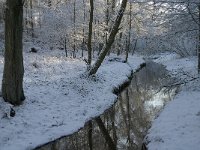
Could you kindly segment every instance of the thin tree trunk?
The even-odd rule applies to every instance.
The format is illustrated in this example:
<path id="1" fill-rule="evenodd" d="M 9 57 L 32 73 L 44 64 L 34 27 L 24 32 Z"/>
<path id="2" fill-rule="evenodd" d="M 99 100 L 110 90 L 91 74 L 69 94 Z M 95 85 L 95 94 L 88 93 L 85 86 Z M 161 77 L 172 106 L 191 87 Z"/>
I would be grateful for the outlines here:
<path id="1" fill-rule="evenodd" d="M 126 53 L 125 62 L 129 61 L 128 60 L 129 47 L 129 44 L 127 36 L 126 38 L 126 42 L 125 47 Z"/>
<path id="2" fill-rule="evenodd" d="M 31 34 L 32 40 L 34 37 L 34 26 L 33 13 L 33 4 L 32 0 L 30 0 L 30 4 L 31 18 Z"/>
<path id="3" fill-rule="evenodd" d="M 120 32 L 119 37 L 119 39 L 117 45 L 118 45 L 117 56 L 119 56 L 121 52 L 121 49 L 122 45 L 121 47 L 122 36 L 122 32 Z"/>
<path id="4" fill-rule="evenodd" d="M 134 47 L 132 52 L 132 56 L 133 55 L 136 49 L 137 43 L 137 38 L 135 41 Z"/>
<path id="5" fill-rule="evenodd" d="M 83 33 L 82 46 L 82 52 L 81 56 L 83 57 L 84 56 L 84 52 L 85 40 L 85 29 L 84 28 L 86 17 L 85 3 L 85 0 L 83 0 L 83 4 L 84 14 L 83 13 L 84 17 L 83 15 L 84 19 L 84 21 L 83 25 L 84 23 L 83 28 Z"/>
<path id="6" fill-rule="evenodd" d="M 73 50 L 73 58 L 77 57 L 76 56 L 76 39 L 75 38 L 76 34 L 76 30 L 75 32 L 76 28 L 76 0 L 74 0 L 74 14 L 73 18 L 74 28 L 74 37 Z"/>
<path id="7" fill-rule="evenodd" d="M 105 41 L 106 45 L 108 42 L 108 38 L 109 26 L 109 0 L 106 0 L 106 15 L 105 13 L 106 18 L 105 23 L 106 21 L 106 26 L 105 37 Z M 109 51 L 108 54 L 109 56 Z"/>
<path id="8" fill-rule="evenodd" d="M 115 37 L 118 32 L 120 23 L 121 23 L 121 20 L 123 16 L 124 12 L 126 8 L 127 0 L 123 0 L 121 6 L 120 10 L 119 11 L 116 19 L 113 26 L 110 34 L 108 39 L 108 43 L 105 46 L 103 50 L 100 54 L 97 60 L 94 65 L 93 65 L 89 71 L 89 75 L 91 75 L 95 74 L 103 61 L 106 55 L 110 49 L 115 39 Z"/>
<path id="9" fill-rule="evenodd" d="M 91 44 L 92 38 L 92 29 L 93 17 L 93 13 L 94 7 L 93 0 L 90 0 L 90 16 L 89 27 L 88 42 L 88 46 L 87 44 L 88 48 L 88 65 L 91 65 L 92 55 L 92 48 Z"/>
<path id="10" fill-rule="evenodd" d="M 65 36 L 64 41 L 64 45 L 65 53 L 66 57 L 68 57 L 67 46 L 67 36 Z"/>
<path id="11" fill-rule="evenodd" d="M 116 2 L 115 0 L 111 0 L 111 15 L 113 16 L 115 12 L 115 8 Z"/>
<path id="12" fill-rule="evenodd" d="M 39 12 L 39 24 L 40 30 L 42 26 L 41 21 L 42 23 L 41 18 L 41 8 L 40 4 L 41 6 L 40 2 L 41 4 L 40 0 L 38 0 Z"/>
<path id="13" fill-rule="evenodd" d="M 198 22 L 199 28 L 199 34 L 198 47 L 198 74 L 200 74 L 200 4 L 198 5 L 199 15 L 199 24 Z"/>
<path id="14" fill-rule="evenodd" d="M 105 40 L 106 44 L 108 41 L 108 35 L 109 29 L 108 25 L 109 23 L 109 0 L 106 0 L 106 15 L 105 13 L 106 18 L 105 23 L 106 21 L 106 33 L 105 38 L 106 42 Z"/>
<path id="15" fill-rule="evenodd" d="M 102 49 L 102 44 L 103 43 L 99 42 L 98 47 L 98 55 L 97 53 L 98 57 Z M 99 19 L 98 21 L 98 26 L 97 31 L 98 29 L 97 33 L 97 37 L 100 39 L 100 34 L 99 31 L 100 33 L 99 29 L 100 31 L 99 26 Z M 99 40 L 99 41 L 100 41 L 101 40 Z"/>
<path id="16" fill-rule="evenodd" d="M 25 2 L 24 6 L 25 4 L 24 8 L 25 6 L 25 26 L 27 37 L 29 32 L 28 23 L 28 16 L 29 12 L 28 9 L 29 5 L 28 7 L 28 2 Z"/>
<path id="17" fill-rule="evenodd" d="M 96 43 L 94 42 L 94 45 L 92 47 L 92 57 L 95 58 L 95 51 L 97 48 Z M 97 40 L 97 36 L 96 29 L 93 31 L 93 38 L 95 42 L 96 40 L 97 42 L 96 38 Z M 97 23 L 96 17 L 94 21 L 95 26 L 96 28 Z"/>
<path id="18" fill-rule="evenodd" d="M 132 23 L 131 25 L 132 17 L 131 15 L 132 11 L 132 5 L 130 2 L 129 6 L 130 4 L 129 13 L 129 31 L 127 44 L 126 51 L 126 55 L 125 62 L 129 61 L 128 60 L 128 54 L 130 51 L 130 45 L 131 37 L 131 33 Z"/>
<path id="19" fill-rule="evenodd" d="M 24 72 L 23 59 L 23 55 L 22 51 L 23 47 L 22 43 L 23 25 L 23 4 L 22 0 L 7 0 L 6 4 L 7 8 L 6 9 L 5 30 L 5 59 L 3 76 L 2 85 L 2 95 L 5 101 L 6 101 L 12 104 L 17 105 L 21 104 L 22 102 L 25 98 L 23 90 L 23 78 Z"/>

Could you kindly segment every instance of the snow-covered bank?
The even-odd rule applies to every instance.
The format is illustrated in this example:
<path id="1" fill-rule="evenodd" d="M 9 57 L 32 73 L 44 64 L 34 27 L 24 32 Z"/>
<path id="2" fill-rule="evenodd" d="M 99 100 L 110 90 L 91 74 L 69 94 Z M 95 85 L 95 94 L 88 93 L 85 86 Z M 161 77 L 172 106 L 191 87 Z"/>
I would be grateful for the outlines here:
<path id="1" fill-rule="evenodd" d="M 101 114 L 115 102 L 116 96 L 112 92 L 115 87 L 117 87 L 127 80 L 132 70 L 135 71 L 144 61 L 140 56 L 131 56 L 129 59 L 129 65 L 124 63 L 106 60 L 103 65 L 97 73 L 96 77 L 87 78 L 84 74 L 86 67 L 84 62 L 80 59 L 74 59 L 63 57 L 64 54 L 48 52 L 49 53 L 25 53 L 24 59 L 25 65 L 24 90 L 25 91 L 26 99 L 22 105 L 14 108 L 16 112 L 16 116 L 9 119 L 3 113 L 2 108 L 0 108 L 0 150 L 15 150 L 32 149 L 37 146 L 74 132 L 83 127 L 85 122 L 91 118 Z M 3 64 L 3 58 L 0 57 L 0 75 L 2 78 Z M 2 104 L 2 98 L 0 102 Z"/>
<path id="2" fill-rule="evenodd" d="M 195 150 L 200 149 L 200 90 L 200 80 L 196 79 L 198 75 L 197 74 L 197 57 L 185 58 L 178 58 L 173 56 L 169 60 L 170 56 L 167 56 L 168 59 L 164 59 L 160 58 L 155 61 L 161 63 L 170 71 L 172 75 L 177 77 L 182 85 L 181 90 L 169 104 L 165 107 L 163 111 L 159 116 L 153 123 L 150 129 L 146 139 L 148 150 Z"/>

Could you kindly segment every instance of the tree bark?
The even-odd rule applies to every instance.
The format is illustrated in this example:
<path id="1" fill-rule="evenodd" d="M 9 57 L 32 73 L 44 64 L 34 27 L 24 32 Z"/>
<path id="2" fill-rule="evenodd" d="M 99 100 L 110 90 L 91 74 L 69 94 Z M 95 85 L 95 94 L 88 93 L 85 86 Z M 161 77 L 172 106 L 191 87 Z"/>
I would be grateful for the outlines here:
<path id="1" fill-rule="evenodd" d="M 117 55 L 118 57 L 121 53 L 122 43 L 121 45 L 122 37 L 122 32 L 119 33 L 119 38 L 117 44 L 118 46 L 117 51 Z"/>
<path id="2" fill-rule="evenodd" d="M 137 39 L 135 39 L 134 47 L 133 48 L 132 54 L 133 56 L 136 49 L 137 43 Z"/>
<path id="3" fill-rule="evenodd" d="M 126 51 L 125 60 L 126 64 L 128 60 L 129 48 L 129 43 L 127 37 L 126 38 L 125 51 Z"/>
<path id="4" fill-rule="evenodd" d="M 83 33 L 82 46 L 82 51 L 81 55 L 83 58 L 84 54 L 85 40 L 85 29 L 84 25 L 85 27 L 86 14 L 86 10 L 85 6 L 86 8 L 85 0 L 83 0 L 83 12 L 84 10 L 83 15 L 83 20 L 84 18 L 83 27 Z"/>
<path id="5" fill-rule="evenodd" d="M 22 51 L 23 47 L 22 43 L 23 25 L 23 4 L 22 0 L 7 0 L 6 5 L 7 5 L 6 9 L 5 30 L 5 59 L 3 76 L 2 85 L 2 95 L 5 101 L 6 101 L 12 104 L 17 105 L 21 104 L 22 102 L 25 98 L 23 90 L 23 78 L 24 72 L 23 59 L 23 55 Z"/>
<path id="6" fill-rule="evenodd" d="M 92 38 L 92 29 L 93 17 L 93 13 L 94 7 L 93 0 L 90 0 L 90 16 L 89 27 L 88 42 L 87 47 L 88 45 L 88 65 L 91 65 L 92 57 L 92 48 L 91 44 Z"/>
<path id="7" fill-rule="evenodd" d="M 74 8 L 73 12 L 74 10 L 73 14 L 73 18 L 74 30 L 74 36 L 73 49 L 73 58 L 76 58 L 76 0 L 74 0 Z"/>
<path id="8" fill-rule="evenodd" d="M 31 18 L 31 23 L 30 21 L 31 25 L 31 36 L 33 40 L 34 38 L 34 26 L 33 13 L 33 4 L 32 0 L 30 0 L 30 4 Z"/>
<path id="9" fill-rule="evenodd" d="M 96 73 L 97 71 L 104 59 L 106 55 L 110 49 L 115 39 L 115 37 L 118 32 L 119 28 L 124 12 L 126 8 L 127 0 L 123 0 L 121 4 L 121 6 L 116 19 L 112 28 L 111 32 L 109 36 L 108 41 L 103 49 L 103 50 L 100 54 L 97 60 L 94 65 L 93 65 L 89 71 L 89 75 L 97 74 Z"/>
<path id="10" fill-rule="evenodd" d="M 199 17 L 198 16 L 199 21 L 198 25 L 199 27 L 199 33 L 198 46 L 198 74 L 200 74 L 200 4 L 198 5 Z"/>
<path id="11" fill-rule="evenodd" d="M 68 57 L 67 44 L 67 36 L 65 36 L 64 39 L 64 46 L 65 52 L 65 56 Z"/>
<path id="12" fill-rule="evenodd" d="M 127 45 L 126 49 L 126 53 L 125 62 L 129 61 L 128 60 L 128 55 L 130 51 L 130 47 L 131 43 L 130 44 L 131 38 L 131 34 L 132 24 L 131 20 L 132 22 L 132 5 L 130 2 L 129 6 L 130 4 L 129 13 L 129 31 Z"/>
<path id="13" fill-rule="evenodd" d="M 105 42 L 107 45 L 108 39 L 109 25 L 108 27 L 109 23 L 109 0 L 106 0 L 106 11 L 105 18 L 106 16 L 105 20 L 106 24 L 105 33 Z"/>

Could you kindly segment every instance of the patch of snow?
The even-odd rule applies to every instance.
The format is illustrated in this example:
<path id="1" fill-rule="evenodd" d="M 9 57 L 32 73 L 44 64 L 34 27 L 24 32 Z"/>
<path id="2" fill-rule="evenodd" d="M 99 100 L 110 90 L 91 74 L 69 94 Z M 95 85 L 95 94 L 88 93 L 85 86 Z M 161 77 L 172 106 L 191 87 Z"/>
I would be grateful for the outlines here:
<path id="1" fill-rule="evenodd" d="M 13 108 L 13 105 L 10 104 L 6 102 L 5 103 L 1 97 L 0 98 L 0 102 L 1 100 L 0 105 L 0 118 L 8 118 L 12 117 L 10 116 L 11 108 Z M 0 94 L 1 96 L 1 92 Z"/>
<path id="2" fill-rule="evenodd" d="M 172 60 L 174 60 L 180 58 L 180 57 L 177 53 L 173 53 L 165 52 L 166 53 L 162 53 L 157 55 L 152 56 L 156 59 L 153 61 L 159 63 L 164 62 L 168 62 Z"/>
<path id="3" fill-rule="evenodd" d="M 200 97 L 200 93 L 198 92 L 184 91 L 180 93 L 179 93 L 173 101 L 168 104 L 164 110 L 160 115 L 155 121 L 149 131 L 148 137 L 148 141 L 151 141 L 148 145 L 148 149 L 151 150 L 187 150 L 192 149 L 196 150 L 199 149 L 200 139 L 200 134 L 199 136 L 200 130 L 200 103 L 199 99 Z"/>

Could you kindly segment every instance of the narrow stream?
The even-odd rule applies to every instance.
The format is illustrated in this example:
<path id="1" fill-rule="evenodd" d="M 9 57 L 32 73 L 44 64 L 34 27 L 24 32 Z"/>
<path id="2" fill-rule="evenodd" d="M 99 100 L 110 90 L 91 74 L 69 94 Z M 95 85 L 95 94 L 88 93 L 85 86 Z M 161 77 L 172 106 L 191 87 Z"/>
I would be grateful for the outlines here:
<path id="1" fill-rule="evenodd" d="M 65 137 L 59 139 L 37 149 L 42 150 L 96 150 L 110 150 L 114 149 L 125 150 L 141 150 L 142 144 L 144 137 L 152 122 L 162 109 L 165 104 L 172 99 L 176 92 L 176 89 L 169 89 L 163 88 L 161 87 L 171 80 L 167 72 L 163 66 L 152 62 L 147 62 L 147 65 L 141 70 L 133 75 L 133 78 L 129 86 L 122 91 L 118 96 L 118 99 L 114 106 L 108 110 L 102 115 L 93 120 L 86 123 L 85 127 L 72 135 Z"/>

